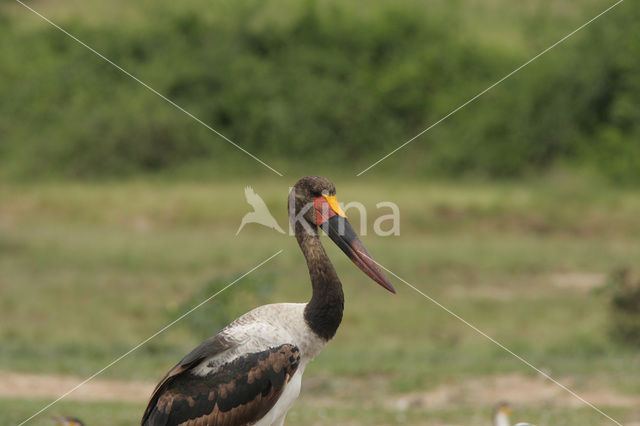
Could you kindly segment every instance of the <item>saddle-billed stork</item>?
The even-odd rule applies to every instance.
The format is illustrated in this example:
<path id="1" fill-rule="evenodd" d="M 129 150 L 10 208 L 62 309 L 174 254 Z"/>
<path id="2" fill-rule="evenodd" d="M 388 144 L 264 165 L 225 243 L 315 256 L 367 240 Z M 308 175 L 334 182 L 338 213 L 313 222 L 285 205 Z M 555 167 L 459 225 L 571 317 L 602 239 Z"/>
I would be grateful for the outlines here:
<path id="1" fill-rule="evenodd" d="M 312 297 L 308 303 L 280 303 L 261 306 L 240 317 L 193 350 L 168 372 L 154 390 L 142 419 L 142 425 L 199 425 L 282 425 L 288 411 L 300 392 L 301 378 L 306 366 L 335 334 L 342 320 L 344 300 L 341 282 L 321 243 L 318 232 L 319 226 L 361 270 L 387 290 L 395 293 L 395 289 L 364 247 L 338 204 L 334 184 L 322 177 L 304 177 L 296 183 L 289 196 L 289 219 L 299 245 L 306 259 L 312 286 Z"/>

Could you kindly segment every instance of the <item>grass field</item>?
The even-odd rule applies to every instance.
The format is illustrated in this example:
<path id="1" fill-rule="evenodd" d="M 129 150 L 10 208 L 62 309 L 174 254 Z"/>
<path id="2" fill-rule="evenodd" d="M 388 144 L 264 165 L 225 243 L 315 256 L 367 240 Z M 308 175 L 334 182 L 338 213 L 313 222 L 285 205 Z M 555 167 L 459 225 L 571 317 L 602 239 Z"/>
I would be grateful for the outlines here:
<path id="1" fill-rule="evenodd" d="M 295 155 L 280 155 L 267 139 L 289 98 L 266 104 L 282 88 L 269 79 L 296 65 L 300 54 L 323 61 L 342 58 L 335 49 L 285 52 L 290 62 L 237 49 L 277 30 L 284 20 L 301 20 L 309 10 L 313 21 L 356 37 L 351 40 L 367 48 L 358 35 L 384 34 L 389 21 L 375 17 L 392 2 L 376 0 L 363 9 L 361 1 L 203 2 L 70 0 L 63 3 L 36 0 L 27 3 L 160 91 L 185 89 L 184 107 L 198 115 L 218 91 L 200 73 L 218 63 L 215 54 L 210 63 L 188 40 L 190 21 L 211 29 L 247 24 L 231 41 L 212 38 L 210 47 L 224 46 L 220 58 L 248 56 L 229 83 L 264 77 L 264 88 L 240 85 L 223 104 L 235 103 L 241 112 L 270 111 L 256 137 L 236 137 L 262 114 L 241 116 L 244 120 L 230 138 L 244 146 L 266 147 L 264 159 L 287 176 L 275 176 L 71 40 L 16 2 L 0 5 L 0 23 L 10 26 L 3 67 L 8 95 L 0 133 L 14 127 L 21 129 L 2 139 L 0 157 L 15 147 L 29 146 L 0 167 L 0 425 L 19 423 L 69 389 L 67 380 L 52 395 L 32 395 L 1 381 L 7 374 L 83 380 L 281 249 L 283 253 L 95 378 L 116 384 L 154 385 L 179 358 L 231 320 L 261 303 L 306 301 L 311 295 L 306 266 L 294 238 L 257 225 L 248 225 L 235 236 L 242 217 L 251 207 L 244 201 L 244 186 L 251 185 L 263 198 L 282 227 L 286 227 L 286 193 L 300 175 L 316 173 L 332 178 L 341 201 L 362 201 L 369 214 L 362 239 L 377 261 L 443 305 L 434 304 L 401 281 L 391 278 L 399 293 L 393 297 L 363 275 L 326 237 L 328 251 L 345 286 L 345 319 L 335 338 L 306 370 L 302 395 L 287 417 L 287 425 L 489 425 L 493 405 L 507 399 L 515 406 L 514 421 L 529 421 L 537 425 L 612 425 L 607 418 L 546 379 L 442 308 L 445 307 L 572 389 L 624 425 L 640 425 L 640 355 L 611 337 L 608 278 L 621 268 L 637 268 L 640 259 L 640 195 L 633 187 L 621 188 L 580 176 L 589 166 L 564 169 L 563 161 L 549 163 L 543 178 L 518 173 L 522 180 L 509 183 L 471 181 L 475 168 L 457 182 L 427 180 L 435 142 L 464 151 L 484 120 L 505 124 L 511 119 L 488 108 L 503 97 L 517 96 L 527 106 L 538 89 L 573 94 L 557 83 L 572 80 L 578 71 L 613 61 L 603 55 L 614 36 L 565 70 L 572 79 L 516 86 L 517 80 L 544 71 L 545 64 L 569 56 L 590 29 L 625 21 L 607 21 L 604 18 L 359 179 L 353 176 L 371 163 L 354 150 L 335 162 L 305 155 L 305 137 L 330 124 L 331 112 L 345 125 L 326 139 L 343 141 L 359 122 L 351 113 L 378 110 L 361 99 L 341 109 L 332 92 L 389 90 L 390 97 L 370 98 L 430 105 L 415 121 L 400 113 L 387 143 L 396 147 L 615 2 L 533 0 L 525 4 L 505 0 L 407 0 L 399 5 L 417 16 L 438 21 L 447 37 L 440 40 L 473 41 L 448 48 L 425 42 L 425 64 L 434 55 L 434 70 L 417 69 L 412 47 L 406 62 L 388 62 L 388 75 L 352 87 L 323 80 L 323 66 L 316 67 L 321 79 L 303 79 L 314 90 L 298 92 L 294 84 L 282 90 L 300 94 L 302 124 L 292 119 L 281 127 L 302 137 Z M 139 120 L 153 131 L 169 120 L 168 146 L 179 135 L 189 143 L 203 140 L 217 148 L 164 169 L 123 169 L 131 174 L 110 182 L 107 176 L 124 176 L 115 167 L 109 174 L 60 174 L 61 169 L 72 169 L 79 156 L 121 137 L 124 155 L 138 155 L 126 149 L 141 141 L 127 131 Z M 28 424 L 50 425 L 49 415 L 64 414 L 82 418 L 88 426 L 137 424 L 145 407 L 144 397 L 64 399 Z M 608 122 L 605 155 L 636 171 L 632 156 L 616 148 L 617 124 L 636 122 L 633 98 L 622 98 L 621 108 L 594 112 L 594 121 L 610 112 L 629 119 Z M 374 236 L 371 225 L 389 210 L 376 208 L 376 202 L 393 201 L 400 207 L 400 236 Z M 509 162 L 509 128 L 527 136 L 527 128 L 501 127 L 475 146 Z M 33 158 L 61 158 L 50 170 L 12 173 Z M 69 152 L 50 129 L 84 129 Z M 553 120 L 526 118 L 554 130 L 541 133 L 540 142 L 564 128 Z M 495 66 L 474 70 L 473 51 L 496 61 Z M 202 115 L 202 119 L 224 133 L 226 115 Z M 323 47 L 326 33 L 309 31 L 309 48 Z M 379 147 L 360 133 L 355 140 L 374 157 Z M 325 99 L 330 110 L 309 116 L 305 107 Z M 390 32 L 389 53 L 412 35 Z M 560 103 L 537 106 L 550 112 L 566 110 L 577 105 Z M 439 76 L 461 78 L 441 92 Z M 88 182 L 65 181 L 64 176 L 92 176 Z M 362 218 L 349 210 L 350 221 L 359 231 Z M 380 135 L 377 119 L 362 127 Z M 621 6 L 606 19 L 636 10 Z M 57 115 L 74 105 L 79 116 Z M 110 156 L 97 149 L 97 167 Z M 158 149 L 157 139 L 147 138 L 151 154 Z M 171 84 L 172 77 L 182 76 L 185 86 Z M 345 69 L 360 69 L 350 56 Z M 296 46 L 298 32 L 285 45 Z"/>
<path id="2" fill-rule="evenodd" d="M 88 376 L 281 248 L 284 253 L 105 372 L 101 377 L 154 381 L 191 348 L 229 319 L 261 303 L 308 300 L 310 291 L 304 261 L 293 238 L 253 224 L 234 236 L 241 219 L 250 208 L 244 201 L 243 187 L 250 184 L 264 199 L 283 228 L 286 222 L 286 194 L 295 177 L 196 183 L 154 181 L 84 184 L 0 185 L 0 285 L 2 289 L 0 332 L 0 370 Z M 368 179 L 335 179 L 341 202 L 360 201 L 368 207 L 368 235 L 362 239 L 378 261 L 541 369 L 571 387 L 624 424 L 640 420 L 640 362 L 637 351 L 618 345 L 609 338 L 607 295 L 600 290 L 614 269 L 636 266 L 640 255 L 640 196 L 637 192 L 601 186 L 559 176 L 552 180 L 512 184 L 414 182 Z M 537 376 L 535 372 L 396 279 L 397 296 L 389 295 L 365 277 L 330 243 L 327 248 L 345 285 L 346 307 L 344 322 L 336 337 L 306 371 L 303 395 L 288 417 L 288 424 L 488 424 L 493 403 L 505 399 L 515 402 L 517 417 L 541 425 L 610 425 L 607 419 Z M 144 401 L 103 402 L 63 401 L 32 423 L 46 425 L 46 414 L 72 414 L 84 418 L 88 425 L 135 424 L 144 408 Z M 374 219 L 387 212 L 374 207 L 379 201 L 394 201 L 401 209 L 401 236 L 379 238 L 371 232 Z M 10 397 L 0 400 L 0 424 L 18 423 L 48 402 Z M 355 228 L 360 229 L 355 210 L 350 215 Z"/>

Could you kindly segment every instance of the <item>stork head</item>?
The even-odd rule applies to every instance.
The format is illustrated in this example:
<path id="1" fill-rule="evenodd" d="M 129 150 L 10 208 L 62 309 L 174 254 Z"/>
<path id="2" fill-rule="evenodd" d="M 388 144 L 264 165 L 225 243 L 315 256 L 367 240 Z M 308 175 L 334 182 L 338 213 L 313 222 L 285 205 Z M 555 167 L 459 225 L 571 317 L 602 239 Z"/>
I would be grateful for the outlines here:
<path id="1" fill-rule="evenodd" d="M 372 258 L 348 221 L 346 215 L 339 205 L 334 184 L 325 178 L 317 176 L 310 176 L 301 179 L 294 185 L 289 196 L 289 217 L 291 225 L 298 237 L 305 232 L 310 235 L 317 235 L 317 228 L 320 227 L 343 252 L 364 272 L 372 279 L 386 289 L 395 294 L 396 291 L 380 267 Z"/>
<path id="2" fill-rule="evenodd" d="M 317 198 L 325 197 L 335 197 L 336 191 L 334 184 L 325 178 L 318 176 L 309 176 L 301 179 L 295 184 L 290 193 L 289 200 L 289 216 L 292 227 L 295 229 L 296 216 L 298 220 L 303 219 L 311 226 L 316 224 L 316 217 L 314 203 Z"/>

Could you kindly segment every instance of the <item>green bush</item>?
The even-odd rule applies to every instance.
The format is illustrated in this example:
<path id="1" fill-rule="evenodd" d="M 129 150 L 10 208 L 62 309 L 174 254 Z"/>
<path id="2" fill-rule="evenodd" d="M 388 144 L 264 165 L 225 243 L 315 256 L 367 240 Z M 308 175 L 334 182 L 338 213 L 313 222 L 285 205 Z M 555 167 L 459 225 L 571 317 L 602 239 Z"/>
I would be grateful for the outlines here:
<path id="1" fill-rule="evenodd" d="M 613 273 L 608 285 L 610 294 L 611 322 L 611 330 L 613 338 L 626 345 L 640 347 L 640 278 L 634 277 L 626 268 Z"/>
<path id="2" fill-rule="evenodd" d="M 196 306 L 215 295 L 212 299 L 189 314 L 183 320 L 187 325 L 192 333 L 198 338 L 205 339 L 215 334 L 238 317 L 246 312 L 246 305 L 257 307 L 267 303 L 273 292 L 275 276 L 271 274 L 253 274 L 242 279 L 234 286 L 224 291 L 220 292 L 238 277 L 217 278 L 207 281 L 188 298 L 174 309 L 169 309 L 168 314 L 171 322 L 192 309 Z"/>
<path id="3" fill-rule="evenodd" d="M 497 177 L 521 175 L 528 172 L 545 170 L 558 164 L 591 169 L 617 183 L 640 183 L 640 80 L 636 77 L 640 72 L 640 28 L 635 24 L 640 17 L 640 5 L 630 3 L 604 17 L 575 36 L 578 41 L 570 40 L 536 61 L 489 94 L 482 111 L 460 127 L 467 133 L 457 136 L 463 141 L 448 162 L 440 163 L 444 170 L 457 173 L 473 170 Z"/>
<path id="4" fill-rule="evenodd" d="M 465 1 L 426 4 L 416 1 L 370 3 L 366 9 L 344 2 L 278 1 L 211 5 L 215 12 L 203 13 L 197 1 L 176 5 L 160 1 L 141 19 L 124 20 L 116 26 L 75 21 L 61 22 L 62 26 L 248 150 L 267 159 L 286 156 L 287 160 L 304 163 L 330 160 L 335 166 L 373 161 L 471 97 L 527 59 L 499 47 L 488 47 L 460 29 L 459 21 L 465 12 Z M 501 178 L 542 172 L 558 164 L 591 168 L 619 183 L 640 181 L 640 80 L 640 30 L 637 25 L 640 4 L 625 3 L 498 87 L 414 144 L 404 158 L 409 157 L 405 171 L 454 176 L 472 173 Z M 49 27 L 22 27 L 3 14 L 0 5 L 0 20 L 10 36 L 0 39 L 0 173 L 6 176 L 119 176 L 164 170 L 204 158 L 246 161 L 235 149 L 63 34 Z"/>

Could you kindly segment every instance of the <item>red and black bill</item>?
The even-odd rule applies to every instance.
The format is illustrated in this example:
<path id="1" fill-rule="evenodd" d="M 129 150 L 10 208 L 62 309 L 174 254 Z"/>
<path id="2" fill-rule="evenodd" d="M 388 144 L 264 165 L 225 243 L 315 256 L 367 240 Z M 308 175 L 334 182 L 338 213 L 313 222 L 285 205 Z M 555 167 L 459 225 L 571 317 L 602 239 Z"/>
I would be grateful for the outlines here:
<path id="1" fill-rule="evenodd" d="M 368 252 L 348 221 L 345 214 L 340 207 L 335 196 L 324 196 L 318 197 L 314 201 L 314 206 L 316 214 L 316 224 L 321 227 L 338 247 L 365 273 L 376 282 L 392 293 L 396 293 L 396 291 L 380 267 Z"/>

